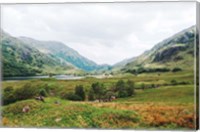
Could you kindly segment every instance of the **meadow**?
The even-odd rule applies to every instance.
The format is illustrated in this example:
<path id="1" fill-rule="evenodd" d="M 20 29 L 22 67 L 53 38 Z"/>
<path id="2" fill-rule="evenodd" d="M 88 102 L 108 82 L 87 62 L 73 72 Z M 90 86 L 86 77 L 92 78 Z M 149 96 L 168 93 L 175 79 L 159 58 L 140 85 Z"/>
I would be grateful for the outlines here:
<path id="1" fill-rule="evenodd" d="M 175 73 L 171 72 L 161 73 L 145 73 L 137 75 L 127 74 L 129 73 L 106 78 L 99 79 L 90 77 L 77 80 L 66 80 L 44 79 L 40 79 L 21 81 L 2 81 L 3 91 L 7 88 L 12 87 L 13 90 L 19 89 L 25 85 L 32 87 L 35 89 L 45 89 L 47 93 L 44 102 L 36 100 L 32 97 L 15 101 L 7 104 L 2 107 L 3 113 L 3 126 L 8 127 L 40 127 L 85 128 L 102 128 L 125 129 L 181 129 L 186 130 L 191 129 L 195 129 L 195 123 L 196 117 L 194 109 L 195 108 L 194 99 L 194 76 L 192 71 L 181 71 Z M 130 80 L 134 82 L 135 93 L 131 96 L 122 98 L 116 98 L 115 100 L 104 102 L 89 101 L 87 95 L 84 101 L 73 101 L 62 98 L 64 94 L 73 92 L 77 85 L 81 85 L 84 87 L 85 93 L 88 93 L 91 87 L 92 83 L 98 82 L 103 84 L 107 88 L 112 88 L 120 79 L 125 81 Z M 30 111 L 25 113 L 21 110 L 26 106 L 30 106 Z"/>

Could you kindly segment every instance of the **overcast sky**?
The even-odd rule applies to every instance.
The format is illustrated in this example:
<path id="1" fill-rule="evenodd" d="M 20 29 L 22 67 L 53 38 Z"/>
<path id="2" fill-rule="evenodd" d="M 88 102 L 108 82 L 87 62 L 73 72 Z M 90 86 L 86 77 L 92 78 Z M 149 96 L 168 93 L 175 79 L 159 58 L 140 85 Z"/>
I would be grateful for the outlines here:
<path id="1" fill-rule="evenodd" d="M 127 58 L 130 58 L 139 55 L 152 47 L 157 43 L 170 36 L 178 32 L 195 24 L 195 2 L 185 3 L 177 2 L 179 3 L 157 3 L 125 3 L 121 4 L 117 3 L 85 4 L 68 4 L 30 5 L 3 5 L 1 11 L 1 17 L 2 27 L 5 31 L 14 36 L 25 36 L 40 40 L 53 40 L 62 42 L 79 52 L 82 55 L 90 59 L 99 64 L 113 64 Z"/>

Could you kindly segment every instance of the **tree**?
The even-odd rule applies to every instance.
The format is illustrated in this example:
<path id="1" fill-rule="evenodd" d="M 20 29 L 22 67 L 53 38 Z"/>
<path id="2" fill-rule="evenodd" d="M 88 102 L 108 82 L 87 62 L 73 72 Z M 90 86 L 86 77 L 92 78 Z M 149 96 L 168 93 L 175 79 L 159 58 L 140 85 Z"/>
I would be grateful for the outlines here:
<path id="1" fill-rule="evenodd" d="M 95 99 L 95 95 L 93 90 L 91 89 L 90 88 L 88 95 L 88 100 L 90 101 L 94 101 Z"/>
<path id="2" fill-rule="evenodd" d="M 84 89 L 82 85 L 77 85 L 75 89 L 75 95 L 79 96 L 81 99 L 81 100 L 85 100 L 85 93 Z"/>
<path id="3" fill-rule="evenodd" d="M 118 91 L 118 97 L 121 98 L 128 97 L 128 95 L 127 91 L 121 89 L 121 90 Z"/>
<path id="4" fill-rule="evenodd" d="M 118 93 L 118 97 L 121 98 L 129 96 L 128 95 L 127 91 L 126 90 L 126 85 L 124 81 L 123 80 L 119 80 L 116 84 L 116 90 Z"/>
<path id="5" fill-rule="evenodd" d="M 145 88 L 145 85 L 146 84 L 142 83 L 141 86 L 141 87 L 144 91 Z"/>
<path id="6" fill-rule="evenodd" d="M 100 101 L 105 92 L 105 88 L 103 84 L 98 82 L 94 83 L 93 83 L 91 87 L 93 88 L 91 89 L 95 92 L 94 93 L 98 99 Z"/>
<path id="7" fill-rule="evenodd" d="M 130 80 L 128 80 L 127 83 L 126 89 L 128 96 L 131 96 L 135 93 L 134 88 L 134 82 Z"/>
<path id="8" fill-rule="evenodd" d="M 125 82 L 123 80 L 119 80 L 116 84 L 116 88 L 115 86 L 116 90 L 116 91 L 120 91 L 124 89 L 125 87 Z"/>
<path id="9" fill-rule="evenodd" d="M 109 91 L 106 92 L 104 96 L 104 100 L 105 99 L 109 101 L 111 101 L 111 97 L 116 95 L 115 94 L 115 93 L 109 90 Z"/>
<path id="10" fill-rule="evenodd" d="M 81 97 L 77 95 L 72 92 L 68 92 L 70 93 L 65 94 L 63 98 L 66 99 L 74 101 L 81 101 L 83 99 Z"/>

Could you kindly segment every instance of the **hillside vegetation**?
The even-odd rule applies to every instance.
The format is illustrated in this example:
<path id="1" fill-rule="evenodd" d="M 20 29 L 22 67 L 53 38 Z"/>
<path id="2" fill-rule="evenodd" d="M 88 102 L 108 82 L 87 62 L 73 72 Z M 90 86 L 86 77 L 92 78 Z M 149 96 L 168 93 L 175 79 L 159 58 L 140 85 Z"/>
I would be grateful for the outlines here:
<path id="1" fill-rule="evenodd" d="M 71 65 L 61 61 L 54 56 L 52 55 L 47 55 L 34 48 L 28 46 L 17 38 L 12 37 L 6 33 L 2 32 L 1 42 L 2 48 L 2 54 L 3 72 L 3 76 L 23 76 L 38 75 L 45 74 L 47 75 L 51 73 L 66 73 L 71 72 L 78 71 L 78 69 Z"/>
<path id="2" fill-rule="evenodd" d="M 194 74 L 195 76 L 194 61 L 195 58 L 194 53 L 194 27 L 191 27 L 173 36 L 154 46 L 152 49 L 137 57 L 130 58 L 116 64 L 112 69 L 105 67 L 100 70 L 97 68 L 91 73 L 99 72 L 103 74 L 100 78 L 93 77 L 88 75 L 81 79 L 73 80 L 57 80 L 53 78 L 37 79 L 18 81 L 2 81 L 2 91 L 3 95 L 2 102 L 2 120 L 3 126 L 10 127 L 46 127 L 51 128 L 55 127 L 68 128 L 102 128 L 125 129 L 139 129 L 164 130 L 168 129 L 181 130 L 193 130 L 197 128 L 196 121 L 198 118 L 198 113 L 196 112 L 195 95 L 195 85 Z M 22 73 L 22 70 L 29 70 L 38 69 L 43 71 L 37 72 L 30 72 L 39 74 L 45 72 L 49 67 L 51 72 L 57 67 L 62 68 L 68 67 L 62 72 L 76 71 L 81 68 L 67 61 L 68 56 L 66 51 L 62 48 L 63 44 L 58 44 L 58 49 L 52 45 L 48 47 L 43 43 L 56 43 L 54 42 L 33 42 L 36 40 L 25 40 L 31 42 L 25 42 L 9 36 L 6 38 L 4 33 L 3 44 L 4 54 L 3 62 L 5 65 L 4 75 L 16 75 Z M 34 45 L 42 44 L 35 49 Z M 74 60 L 79 62 L 79 57 Z M 42 61 L 41 64 L 36 62 Z M 30 43 L 28 45 L 23 43 Z M 30 45 L 33 45 L 31 49 Z"/>
<path id="3" fill-rule="evenodd" d="M 28 90 L 41 91 L 41 89 L 45 89 L 45 102 L 33 100 L 36 95 L 32 94 L 26 98 L 19 101 L 8 104 L 3 107 L 3 126 L 24 126 L 29 127 L 33 126 L 44 127 L 57 127 L 86 128 L 129 128 L 140 129 L 144 128 L 159 129 L 195 129 L 194 96 L 193 74 L 186 72 L 178 72 L 175 76 L 172 71 L 167 73 L 155 74 L 142 74 L 137 76 L 129 75 L 103 79 L 89 78 L 79 80 L 63 81 L 43 79 L 17 82 L 3 82 L 4 90 L 8 89 L 10 86 L 14 90 L 20 91 L 25 86 Z M 100 102 L 88 101 L 88 95 L 93 83 L 99 82 L 104 84 L 107 89 L 114 86 L 120 79 L 125 81 L 130 80 L 135 82 L 135 94 L 129 97 L 119 97 L 115 100 L 110 102 Z M 78 84 L 83 86 L 87 98 L 83 101 L 71 101 L 68 99 L 64 99 L 63 95 L 73 92 Z M 30 106 L 30 111 L 27 113 L 22 112 L 22 109 L 26 106 Z M 20 96 L 19 91 L 17 94 L 9 95 L 7 97 L 12 96 L 10 97 Z"/>
<path id="4" fill-rule="evenodd" d="M 118 65 L 112 70 L 115 71 L 117 70 L 123 72 L 128 72 L 134 70 L 140 69 L 141 68 L 154 69 L 158 68 L 165 69 L 167 68 L 172 70 L 174 68 L 179 68 L 187 70 L 192 68 L 191 66 L 194 62 L 194 50 L 195 30 L 195 26 L 193 26 L 180 32 L 172 36 L 173 37 L 168 38 L 157 44 L 151 49 L 145 52 L 137 57 L 130 59 L 124 63 L 122 61 L 121 65 L 122 66 Z"/>

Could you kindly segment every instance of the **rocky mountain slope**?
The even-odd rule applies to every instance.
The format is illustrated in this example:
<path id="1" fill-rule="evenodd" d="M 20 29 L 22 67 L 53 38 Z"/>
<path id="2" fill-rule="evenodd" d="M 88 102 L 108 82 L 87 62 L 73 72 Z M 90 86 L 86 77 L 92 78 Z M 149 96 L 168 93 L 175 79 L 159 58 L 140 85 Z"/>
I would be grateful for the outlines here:
<path id="1" fill-rule="evenodd" d="M 125 71 L 133 69 L 144 68 L 169 68 L 180 67 L 184 69 L 189 69 L 194 68 L 190 65 L 194 63 L 194 55 L 195 29 L 195 25 L 191 27 L 186 29 L 176 34 L 169 38 L 164 40 L 161 42 L 157 44 L 151 49 L 145 52 L 139 56 L 134 58 L 132 61 L 126 62 L 128 63 L 124 65 L 126 66 L 122 66 L 120 70 Z"/>

